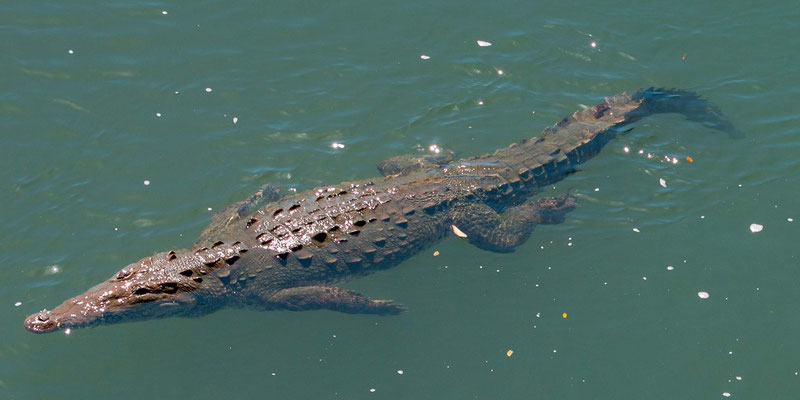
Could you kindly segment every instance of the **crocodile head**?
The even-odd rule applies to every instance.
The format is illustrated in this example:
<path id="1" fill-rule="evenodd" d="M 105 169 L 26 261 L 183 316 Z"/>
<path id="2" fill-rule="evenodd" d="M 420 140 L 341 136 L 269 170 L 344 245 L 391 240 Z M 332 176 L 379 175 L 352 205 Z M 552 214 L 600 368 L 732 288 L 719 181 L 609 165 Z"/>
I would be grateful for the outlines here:
<path id="1" fill-rule="evenodd" d="M 177 254 L 171 251 L 147 257 L 125 267 L 109 279 L 95 286 L 82 294 L 67 300 L 52 310 L 43 310 L 27 317 L 24 324 L 27 329 L 38 334 L 74 327 L 80 327 L 117 322 L 157 318 L 179 315 L 192 315 L 203 313 L 198 306 L 199 299 L 195 292 L 203 285 L 213 284 L 213 278 L 201 276 L 202 262 L 199 258 L 188 252 Z"/>

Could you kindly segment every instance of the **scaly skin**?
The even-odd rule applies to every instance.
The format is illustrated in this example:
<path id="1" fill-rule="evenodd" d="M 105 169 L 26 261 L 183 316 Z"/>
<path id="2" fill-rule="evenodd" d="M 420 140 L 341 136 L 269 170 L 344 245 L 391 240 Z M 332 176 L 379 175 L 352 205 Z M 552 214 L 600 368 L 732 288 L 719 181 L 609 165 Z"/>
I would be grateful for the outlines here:
<path id="1" fill-rule="evenodd" d="M 383 177 L 325 187 L 280 198 L 272 187 L 266 186 L 249 198 L 218 212 L 192 249 L 162 252 L 128 265 L 108 280 L 50 310 L 30 315 L 25 321 L 26 329 L 39 333 L 74 327 L 174 316 L 198 316 L 226 307 L 297 310 L 327 309 L 351 313 L 395 314 L 405 307 L 389 300 L 374 300 L 331 285 L 338 281 L 394 266 L 450 233 L 454 226 L 472 243 L 487 250 L 506 252 L 523 243 L 537 224 L 560 223 L 576 203 L 572 195 L 526 201 L 541 188 L 559 181 L 596 153 L 626 125 L 653 113 L 676 112 L 732 135 L 737 134 L 714 105 L 687 91 L 650 89 L 608 98 L 599 105 L 577 112 L 543 131 L 541 137 L 522 141 L 490 154 L 454 161 L 450 155 L 432 159 L 397 156 L 381 164 Z"/>

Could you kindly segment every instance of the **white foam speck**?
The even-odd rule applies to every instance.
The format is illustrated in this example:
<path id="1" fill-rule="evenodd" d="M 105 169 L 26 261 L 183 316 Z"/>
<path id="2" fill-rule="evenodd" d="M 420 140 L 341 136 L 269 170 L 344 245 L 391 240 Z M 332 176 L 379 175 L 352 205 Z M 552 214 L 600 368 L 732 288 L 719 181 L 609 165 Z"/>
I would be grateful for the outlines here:
<path id="1" fill-rule="evenodd" d="M 750 228 L 751 232 L 756 233 L 761 232 L 763 229 L 763 225 L 758 224 L 756 223 L 752 223 L 750 226 Z"/>
<path id="2" fill-rule="evenodd" d="M 207 211 L 212 211 L 212 209 L 213 208 L 209 207 L 208 206 Z"/>
<path id="3" fill-rule="evenodd" d="M 483 105 L 485 103 L 481 100 L 480 100 L 476 103 L 479 105 Z"/>
<path id="4" fill-rule="evenodd" d="M 702 299 L 707 299 L 710 297 L 709 293 L 704 291 L 701 291 L 697 293 L 698 297 Z"/>
<path id="5" fill-rule="evenodd" d="M 667 186 L 665 179 L 661 178 L 659 179 L 659 183 L 661 186 L 666 188 Z"/>
<path id="6" fill-rule="evenodd" d="M 430 58 L 430 56 L 424 54 L 420 55 L 420 57 L 422 60 L 429 60 Z"/>
<path id="7" fill-rule="evenodd" d="M 596 48 L 597 45 L 595 41 L 592 41 L 590 44 L 590 45 L 592 48 Z"/>
<path id="8" fill-rule="evenodd" d="M 730 397 L 732 395 L 728 392 L 724 392 L 723 391 L 722 396 L 726 397 Z"/>
<path id="9" fill-rule="evenodd" d="M 670 265 L 671 266 L 667 266 L 666 268 L 669 272 L 670 271 L 674 270 L 674 267 Z"/>
<path id="10" fill-rule="evenodd" d="M 65 335 L 69 335 L 71 334 L 71 330 L 70 328 L 66 328 L 64 331 Z"/>
<path id="11" fill-rule="evenodd" d="M 232 120 L 235 125 L 238 121 L 238 117 L 233 117 Z"/>
<path id="12" fill-rule="evenodd" d="M 14 303 L 15 308 L 16 307 L 20 307 L 18 306 L 22 305 L 22 302 L 18 301 Z"/>
<path id="13" fill-rule="evenodd" d="M 369 390 L 370 392 L 374 392 L 377 390 L 374 388 L 370 388 Z"/>
<path id="14" fill-rule="evenodd" d="M 397 370 L 397 374 L 401 375 L 405 372 L 403 370 Z"/>
<path id="15" fill-rule="evenodd" d="M 624 146 L 626 147 L 623 147 L 623 149 L 625 153 L 629 153 L 630 152 L 630 148 L 628 146 Z"/>
<path id="16" fill-rule="evenodd" d="M 600 190 L 599 187 L 597 187 L 593 190 L 596 192 L 598 192 Z"/>
<path id="17" fill-rule="evenodd" d="M 633 228 L 633 231 L 637 233 L 638 233 L 641 231 L 637 228 Z"/>
<path id="18" fill-rule="evenodd" d="M 742 379 L 742 377 L 740 376 L 736 376 L 735 379 L 739 381 L 743 380 Z"/>
<path id="19" fill-rule="evenodd" d="M 148 184 L 149 186 L 151 182 L 149 180 L 145 180 L 144 179 L 143 184 L 147 186 Z"/>
<path id="20" fill-rule="evenodd" d="M 166 15 L 169 13 L 165 10 L 162 10 L 162 15 Z"/>
<path id="21" fill-rule="evenodd" d="M 477 44 L 481 47 L 487 47 L 492 45 L 492 43 L 486 41 L 478 40 L 477 39 Z"/>
<path id="22" fill-rule="evenodd" d="M 213 89 L 209 87 L 208 87 L 204 89 L 206 90 L 205 91 L 210 93 L 210 91 L 211 93 Z"/>
<path id="23" fill-rule="evenodd" d="M 68 54 L 74 54 L 74 51 L 71 49 L 69 49 L 68 52 Z"/>
<path id="24" fill-rule="evenodd" d="M 441 149 L 435 144 L 433 144 L 429 146 L 429 151 L 430 151 L 437 154 L 440 153 Z"/>
<path id="25" fill-rule="evenodd" d="M 156 113 L 157 118 L 158 117 L 161 117 L 163 115 L 160 113 Z"/>
<path id="26" fill-rule="evenodd" d="M 343 143 L 333 142 L 331 145 L 332 148 L 337 149 L 341 149 L 345 147 L 345 145 Z"/>
<path id="27" fill-rule="evenodd" d="M 504 74 L 503 70 L 498 69 L 497 71 L 498 75 L 502 75 Z"/>
<path id="28" fill-rule="evenodd" d="M 647 277 L 645 276 L 642 277 L 643 280 L 647 280 Z"/>
<path id="29" fill-rule="evenodd" d="M 789 222 L 793 222 L 793 218 L 787 218 L 788 223 Z"/>

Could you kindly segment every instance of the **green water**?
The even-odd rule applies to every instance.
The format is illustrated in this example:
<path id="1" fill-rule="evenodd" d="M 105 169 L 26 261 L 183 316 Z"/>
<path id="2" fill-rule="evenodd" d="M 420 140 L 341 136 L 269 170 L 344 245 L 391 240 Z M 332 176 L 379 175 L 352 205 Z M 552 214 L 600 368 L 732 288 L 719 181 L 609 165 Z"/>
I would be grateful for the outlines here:
<path id="1" fill-rule="evenodd" d="M 800 391 L 800 274 L 797 243 L 800 236 L 799 13 L 796 2 L 782 1 L 753 6 L 744 1 L 635 3 L 627 1 L 563 2 L 284 2 L 210 0 L 198 2 L 0 2 L 0 134 L 2 138 L 0 232 L 0 399 L 170 398 L 513 399 L 696 399 L 722 398 L 795 399 Z M 548 194 L 573 190 L 581 204 L 562 225 L 538 227 L 532 238 L 514 253 L 495 255 L 451 236 L 394 269 L 343 284 L 368 295 L 403 302 L 410 311 L 395 317 L 231 310 L 196 319 L 165 319 L 40 336 L 24 331 L 24 316 L 53 306 L 103 280 L 127 264 L 160 250 L 189 247 L 215 210 L 249 195 L 265 182 L 299 190 L 377 175 L 374 165 L 390 155 L 426 152 L 431 144 L 466 155 L 480 154 L 532 135 L 574 111 L 621 91 L 650 86 L 687 87 L 716 102 L 747 137 L 735 140 L 673 115 L 646 118 Z M 763 232 L 751 233 L 750 224 L 763 224 Z"/>

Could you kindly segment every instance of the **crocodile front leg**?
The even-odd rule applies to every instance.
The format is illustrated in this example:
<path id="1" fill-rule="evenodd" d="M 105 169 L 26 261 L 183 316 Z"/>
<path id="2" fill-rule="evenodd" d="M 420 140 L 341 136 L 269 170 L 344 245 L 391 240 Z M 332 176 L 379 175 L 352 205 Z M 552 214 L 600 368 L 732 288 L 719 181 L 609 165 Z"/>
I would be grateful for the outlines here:
<path id="1" fill-rule="evenodd" d="M 467 240 L 479 248 L 497 252 L 511 252 L 517 246 L 525 242 L 537 224 L 554 224 L 563 222 L 565 214 L 575 208 L 575 197 L 567 193 L 561 196 L 542 198 L 535 202 L 527 202 L 499 213 L 484 203 L 462 203 L 454 206 L 451 212 L 451 220 L 454 226 L 467 235 Z"/>
<path id="2" fill-rule="evenodd" d="M 247 217 L 258 209 L 271 202 L 279 200 L 282 196 L 276 186 L 271 184 L 265 184 L 256 192 L 245 199 L 235 203 L 223 209 L 212 216 L 209 226 L 201 233 L 194 247 L 209 247 L 220 238 L 230 236 L 232 232 L 237 232 L 243 230 L 249 219 Z"/>
<path id="3" fill-rule="evenodd" d="M 269 304 L 273 304 L 288 310 L 297 311 L 325 309 L 353 314 L 361 313 L 374 314 L 397 314 L 405 310 L 405 306 L 395 303 L 390 300 L 374 300 L 355 292 L 331 286 L 306 286 L 283 289 L 264 299 Z"/>

